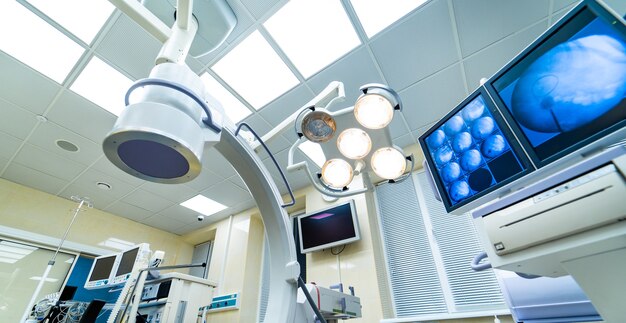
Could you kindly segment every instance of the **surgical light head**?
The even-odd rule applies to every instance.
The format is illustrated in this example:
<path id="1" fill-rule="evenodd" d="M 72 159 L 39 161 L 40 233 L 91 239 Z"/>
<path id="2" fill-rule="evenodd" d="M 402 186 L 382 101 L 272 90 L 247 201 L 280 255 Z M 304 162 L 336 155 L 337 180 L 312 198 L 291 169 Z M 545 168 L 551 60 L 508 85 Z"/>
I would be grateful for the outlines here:
<path id="1" fill-rule="evenodd" d="M 185 65 L 164 63 L 154 67 L 149 78 L 137 81 L 129 90 L 126 96 L 126 107 L 105 139 L 103 145 L 105 155 L 117 167 L 134 176 L 149 181 L 163 183 L 183 183 L 193 179 L 201 172 L 201 158 L 207 137 L 206 133 L 209 127 L 218 141 L 221 127 L 221 111 L 213 107 L 209 109 L 204 99 L 206 95 L 203 83 L 198 76 Z M 207 117 L 203 119 L 203 110 L 206 110 Z"/>

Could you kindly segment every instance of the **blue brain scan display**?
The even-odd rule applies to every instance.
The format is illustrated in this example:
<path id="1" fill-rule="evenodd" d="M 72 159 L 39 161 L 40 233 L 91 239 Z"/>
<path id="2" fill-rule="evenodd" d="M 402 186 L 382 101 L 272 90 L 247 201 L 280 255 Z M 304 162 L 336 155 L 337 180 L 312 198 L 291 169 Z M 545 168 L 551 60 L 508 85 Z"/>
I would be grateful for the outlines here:
<path id="1" fill-rule="evenodd" d="M 562 155 L 565 150 L 576 145 L 580 146 L 590 137 L 626 119 L 626 37 L 600 18 L 594 18 L 590 12 L 584 12 L 564 28 L 562 33 L 551 36 L 554 41 L 546 42 L 502 75 L 493 85 L 510 114 L 513 123 L 517 125 L 528 142 L 540 163 L 557 155 Z M 572 30 L 576 23 L 579 27 Z"/>
<path id="2" fill-rule="evenodd" d="M 445 192 L 449 205 L 453 206 L 487 190 L 523 171 L 523 167 L 511 148 L 502 131 L 491 112 L 486 106 L 483 96 L 480 94 L 466 104 L 463 105 L 424 138 L 426 149 L 436 168 L 435 175 L 438 179 Z"/>

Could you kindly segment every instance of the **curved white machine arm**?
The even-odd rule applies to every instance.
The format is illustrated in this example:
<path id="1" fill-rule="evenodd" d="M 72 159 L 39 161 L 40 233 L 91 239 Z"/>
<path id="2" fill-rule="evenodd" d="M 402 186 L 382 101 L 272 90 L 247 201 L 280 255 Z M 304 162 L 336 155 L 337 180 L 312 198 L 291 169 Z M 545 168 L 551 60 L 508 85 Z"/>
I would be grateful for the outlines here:
<path id="1" fill-rule="evenodd" d="M 281 196 L 269 172 L 256 154 L 241 137 L 236 137 L 231 129 L 223 128 L 221 135 L 221 141 L 214 146 L 233 166 L 247 186 L 256 202 L 264 224 L 269 245 L 270 265 L 270 290 L 266 317 L 271 318 L 271 322 L 281 323 L 294 322 L 296 303 L 297 281 L 300 271 L 299 265 L 296 259 L 295 242 L 291 232 L 288 216 L 282 207 L 282 201 Z"/>

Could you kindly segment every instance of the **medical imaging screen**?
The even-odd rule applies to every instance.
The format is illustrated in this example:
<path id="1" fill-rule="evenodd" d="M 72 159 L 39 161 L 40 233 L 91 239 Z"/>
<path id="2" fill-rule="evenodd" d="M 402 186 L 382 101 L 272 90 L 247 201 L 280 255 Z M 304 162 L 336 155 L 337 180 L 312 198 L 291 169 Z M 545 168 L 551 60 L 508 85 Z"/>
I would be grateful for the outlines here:
<path id="1" fill-rule="evenodd" d="M 482 93 L 469 102 L 446 120 L 435 130 L 425 137 L 426 150 L 434 164 L 431 168 L 440 185 L 445 189 L 445 195 L 451 206 L 455 205 L 487 190 L 521 173 L 524 169 L 518 157 L 511 148 L 510 144 L 492 113 L 487 107 Z"/>
<path id="2" fill-rule="evenodd" d="M 608 23 L 588 10 L 584 10 L 563 25 L 558 31 L 548 38 L 510 69 L 501 75 L 493 84 L 497 94 L 506 107 L 501 109 L 516 131 L 526 139 L 525 147 L 535 154 L 534 158 L 540 164 L 548 159 L 556 159 L 571 147 L 579 146 L 596 139 L 592 138 L 626 119 L 626 36 Z"/>

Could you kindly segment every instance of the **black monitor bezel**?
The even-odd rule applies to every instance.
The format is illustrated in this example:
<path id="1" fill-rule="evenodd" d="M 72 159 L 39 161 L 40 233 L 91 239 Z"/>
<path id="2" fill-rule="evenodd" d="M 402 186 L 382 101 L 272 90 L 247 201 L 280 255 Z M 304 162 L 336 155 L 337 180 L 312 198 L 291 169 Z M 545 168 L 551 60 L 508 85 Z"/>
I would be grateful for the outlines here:
<path id="1" fill-rule="evenodd" d="M 626 126 L 626 120 L 619 121 L 611 126 L 588 137 L 584 140 L 571 145 L 557 153 L 543 159 L 539 156 L 521 128 L 500 96 L 495 84 L 499 82 L 509 83 L 518 78 L 520 74 L 511 71 L 524 63 L 525 59 L 534 54 L 541 55 L 554 46 L 545 49 L 540 47 L 550 40 L 556 42 L 560 39 L 568 39 L 594 19 L 600 18 L 626 36 L 626 25 L 622 17 L 617 15 L 604 5 L 594 0 L 585 0 L 570 11 L 563 17 L 490 78 L 484 85 L 491 98 L 499 108 L 501 113 L 534 165 L 538 169 L 554 162 L 576 151 L 601 138 Z M 586 9 L 594 15 L 593 19 L 583 24 L 574 20 Z M 571 34 L 563 36 L 563 29 L 578 24 L 578 28 Z M 525 64 L 530 64 L 538 58 L 528 60 Z"/>
<path id="2" fill-rule="evenodd" d="M 325 208 L 317 210 L 313 212 L 297 216 L 298 228 L 299 242 L 301 253 L 304 254 L 322 250 L 355 242 L 361 240 L 360 227 L 355 202 L 354 200 L 350 200 L 341 203 L 335 204 Z M 304 244 L 302 230 L 302 219 L 317 215 L 321 213 L 341 207 L 345 206 L 349 205 L 355 236 L 349 238 L 338 240 L 328 243 L 308 248 L 304 248 Z"/>
<path id="3" fill-rule="evenodd" d="M 527 174 L 534 170 L 532 164 L 517 140 L 504 120 L 497 107 L 484 87 L 481 86 L 468 96 L 451 111 L 442 118 L 427 131 L 419 137 L 419 143 L 423 152 L 437 189 L 447 212 L 450 213 L 462 207 Z M 486 107 L 493 117 L 512 150 L 519 160 L 523 170 L 517 174 L 490 187 L 460 202 L 453 205 L 449 197 L 442 179 L 441 179 L 437 170 L 433 159 L 429 152 L 426 138 L 472 101 L 479 96 L 482 96 Z"/>

